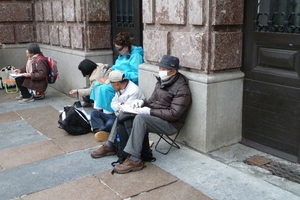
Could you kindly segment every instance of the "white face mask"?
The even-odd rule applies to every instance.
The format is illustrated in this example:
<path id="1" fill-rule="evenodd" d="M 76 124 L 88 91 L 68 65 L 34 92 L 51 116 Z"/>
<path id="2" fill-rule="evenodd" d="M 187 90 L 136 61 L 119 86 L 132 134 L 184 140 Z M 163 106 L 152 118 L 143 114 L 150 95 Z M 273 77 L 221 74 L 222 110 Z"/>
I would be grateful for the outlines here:
<path id="1" fill-rule="evenodd" d="M 162 70 L 159 71 L 159 78 L 160 76 L 161 80 L 164 80 L 170 77 L 167 75 L 168 71 Z"/>

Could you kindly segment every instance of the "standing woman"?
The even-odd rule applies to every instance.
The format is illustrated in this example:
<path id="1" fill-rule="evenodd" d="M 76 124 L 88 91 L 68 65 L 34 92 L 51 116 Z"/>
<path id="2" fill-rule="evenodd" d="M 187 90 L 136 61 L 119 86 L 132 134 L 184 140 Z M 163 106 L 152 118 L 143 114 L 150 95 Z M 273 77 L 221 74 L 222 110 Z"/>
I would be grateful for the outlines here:
<path id="1" fill-rule="evenodd" d="M 40 50 L 39 46 L 35 43 L 28 43 L 26 51 L 26 55 L 28 58 L 26 65 L 19 69 L 15 69 L 15 74 L 24 73 L 22 76 L 16 78 L 16 83 L 21 93 L 21 95 L 15 98 L 19 100 L 19 103 L 26 103 L 34 101 L 33 95 L 29 92 L 29 89 L 37 91 L 42 92 L 46 91 L 48 84 L 46 77 L 47 77 L 49 73 L 49 69 L 48 64 L 46 59 L 38 59 L 38 61 L 36 64 L 36 58 L 39 56 L 43 56 L 42 52 Z"/>
<path id="2" fill-rule="evenodd" d="M 114 45 L 115 49 L 119 54 L 119 55 L 115 63 L 108 71 L 108 75 L 111 70 L 118 70 L 124 73 L 126 79 L 131 81 L 138 85 L 138 66 L 144 62 L 143 57 L 143 50 L 141 46 L 136 46 L 132 45 L 130 38 L 128 33 L 124 32 L 119 32 L 114 41 Z M 99 109 L 103 109 L 103 113 L 104 112 L 109 114 L 115 112 L 111 107 L 111 101 L 115 94 L 115 91 L 111 84 L 106 84 L 103 82 L 96 82 L 92 90 L 90 98 L 94 101 L 94 108 Z"/>

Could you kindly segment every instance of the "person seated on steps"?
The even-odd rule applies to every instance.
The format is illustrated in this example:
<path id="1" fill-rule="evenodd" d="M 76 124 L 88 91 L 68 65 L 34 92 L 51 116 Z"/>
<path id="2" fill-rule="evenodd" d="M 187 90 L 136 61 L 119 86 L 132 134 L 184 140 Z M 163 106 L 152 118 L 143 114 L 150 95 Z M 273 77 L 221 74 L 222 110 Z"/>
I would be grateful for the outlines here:
<path id="1" fill-rule="evenodd" d="M 149 133 L 149 132 L 170 135 L 177 133 L 183 126 L 189 109 L 192 103 L 192 99 L 190 89 L 188 83 L 188 79 L 178 71 L 180 67 L 178 58 L 173 56 L 164 55 L 161 61 L 157 64 L 159 67 L 159 77 L 157 77 L 157 82 L 151 97 L 147 100 L 135 100 L 132 105 L 133 107 L 137 107 L 138 114 L 134 118 L 130 135 L 125 147 L 123 151 L 131 155 L 122 163 L 114 166 L 114 171 L 118 173 L 126 173 L 143 169 L 144 164 L 140 157 L 142 149 L 142 145 L 145 135 Z M 110 155 L 114 155 L 116 152 L 114 142 L 117 132 L 116 128 L 117 120 L 115 120 L 108 139 L 106 143 L 101 146 L 98 150 L 90 152 L 93 158 L 99 158 Z M 140 109 L 139 106 L 143 106 Z"/>
<path id="2" fill-rule="evenodd" d="M 85 107 L 90 107 L 92 106 L 92 102 L 90 99 L 90 94 L 94 84 L 98 78 L 102 77 L 103 76 L 102 71 L 98 65 L 94 62 L 88 59 L 83 59 L 78 66 L 78 68 L 81 72 L 83 76 L 84 77 L 88 76 L 89 78 L 89 87 L 85 88 L 72 89 L 69 93 L 70 95 L 74 95 L 77 94 L 78 96 L 78 98 L 82 98 L 83 99 L 83 103 L 82 106 Z"/>
<path id="3" fill-rule="evenodd" d="M 40 55 L 44 56 L 43 55 L 38 44 L 34 43 L 28 43 L 26 51 L 26 55 L 28 58 L 26 65 L 19 69 L 14 70 L 15 74 L 24 73 L 22 76 L 15 78 L 16 83 L 20 91 L 21 95 L 15 98 L 20 101 L 18 102 L 21 103 L 26 103 L 34 101 L 33 95 L 31 94 L 29 90 L 41 91 L 42 92 L 46 91 L 48 84 L 46 77 L 49 73 L 49 69 L 48 64 L 46 59 L 39 59 L 37 63 L 36 62 L 36 58 Z"/>
<path id="4" fill-rule="evenodd" d="M 113 66 L 108 70 L 108 74 L 114 70 L 120 70 L 125 74 L 125 78 L 129 80 L 138 85 L 138 66 L 144 62 L 143 57 L 143 51 L 142 47 L 132 45 L 129 34 L 125 32 L 121 32 L 117 34 L 117 35 L 114 41 L 114 45 L 115 49 L 119 54 L 119 55 Z M 94 101 L 94 108 L 99 110 L 103 109 L 107 112 L 113 113 L 114 111 L 111 107 L 111 101 L 115 94 L 115 91 L 111 84 L 105 84 L 107 77 L 105 77 L 100 79 L 95 83 L 91 92 L 90 99 Z"/>
<path id="5" fill-rule="evenodd" d="M 127 105 L 131 105 L 135 99 L 144 99 L 145 97 L 139 87 L 131 81 L 125 78 L 125 74 L 118 70 L 113 70 L 108 77 L 108 81 L 114 89 L 115 91 L 115 95 L 112 100 L 111 105 L 114 111 L 112 114 L 103 112 L 99 110 L 92 111 L 91 116 L 91 123 L 93 131 L 95 133 L 95 138 L 99 141 L 106 141 L 113 124 L 120 110 L 120 105 L 122 104 Z"/>

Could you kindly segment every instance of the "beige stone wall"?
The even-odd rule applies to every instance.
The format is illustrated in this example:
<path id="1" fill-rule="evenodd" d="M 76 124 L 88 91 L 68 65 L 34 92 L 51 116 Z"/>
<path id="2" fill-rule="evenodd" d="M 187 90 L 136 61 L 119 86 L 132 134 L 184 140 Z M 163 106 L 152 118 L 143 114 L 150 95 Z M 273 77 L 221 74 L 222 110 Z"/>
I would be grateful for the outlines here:
<path id="1" fill-rule="evenodd" d="M 147 63 L 158 62 L 164 54 L 174 55 L 180 58 L 181 65 L 193 71 L 204 71 L 208 74 L 213 71 L 217 71 L 227 69 L 240 68 L 242 55 L 242 34 L 243 12 L 243 1 L 239 0 L 224 0 L 222 1 L 212 0 L 143 0 L 143 14 L 144 32 L 143 41 L 145 52 L 145 59 Z"/>
<path id="2" fill-rule="evenodd" d="M 139 85 L 149 98 L 152 90 L 149 86 L 154 85 L 156 81 L 154 77 L 158 70 L 154 63 L 158 62 L 164 54 L 173 55 L 179 57 L 181 63 L 184 67 L 180 72 L 187 76 L 192 94 L 193 102 L 185 124 L 178 138 L 179 142 L 199 151 L 206 153 L 225 146 L 239 142 L 241 138 L 242 122 L 242 112 L 243 74 L 240 70 L 242 63 L 242 35 L 243 13 L 243 1 L 238 0 L 143 0 L 143 20 L 144 24 L 143 39 L 143 44 L 145 52 L 145 64 L 140 65 L 139 72 Z"/>
<path id="3" fill-rule="evenodd" d="M 26 43 L 33 41 L 44 44 L 70 49 L 82 50 L 86 51 L 106 49 L 110 49 L 111 34 L 110 31 L 110 17 L 109 8 L 110 0 L 103 0 L 99 1 L 89 0 L 42 0 L 30 1 L 12 0 L 10 1 L 0 1 L 0 41 L 7 44 L 15 44 Z"/>
<path id="4" fill-rule="evenodd" d="M 110 0 L 34 0 L 6 0 L 0 2 L 0 41 L 6 45 L 6 49 L 0 49 L 0 68 L 8 65 L 12 65 L 18 68 L 24 65 L 27 59 L 25 54 L 26 44 L 30 42 L 35 42 L 39 43 L 42 52 L 47 56 L 54 58 L 58 63 L 59 77 L 55 84 L 50 86 L 58 90 L 67 94 L 71 88 L 86 87 L 87 81 L 77 68 L 79 63 L 86 58 L 98 63 L 103 63 L 112 64 L 111 36 L 110 7 Z"/>

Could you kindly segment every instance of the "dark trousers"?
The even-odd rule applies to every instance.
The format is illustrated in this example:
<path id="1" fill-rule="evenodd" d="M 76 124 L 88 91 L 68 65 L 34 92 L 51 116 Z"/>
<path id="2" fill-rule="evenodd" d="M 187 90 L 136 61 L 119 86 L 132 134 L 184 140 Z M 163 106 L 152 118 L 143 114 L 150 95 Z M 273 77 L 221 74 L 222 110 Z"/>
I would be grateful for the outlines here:
<path id="1" fill-rule="evenodd" d="M 25 79 L 25 77 L 17 77 L 16 79 L 15 77 L 16 83 L 20 91 L 23 98 L 29 98 L 33 95 L 29 92 L 28 88 L 27 88 L 23 86 L 22 85 Z"/>

